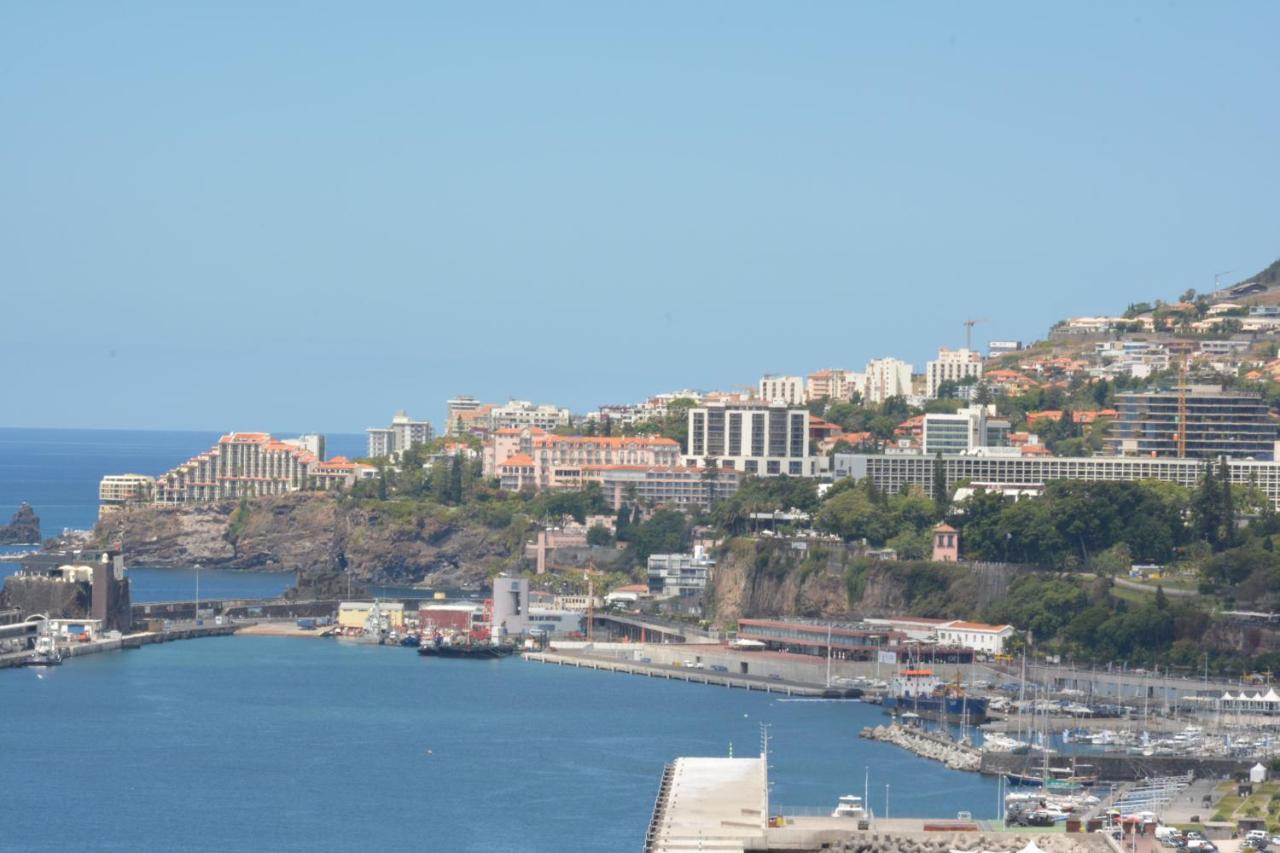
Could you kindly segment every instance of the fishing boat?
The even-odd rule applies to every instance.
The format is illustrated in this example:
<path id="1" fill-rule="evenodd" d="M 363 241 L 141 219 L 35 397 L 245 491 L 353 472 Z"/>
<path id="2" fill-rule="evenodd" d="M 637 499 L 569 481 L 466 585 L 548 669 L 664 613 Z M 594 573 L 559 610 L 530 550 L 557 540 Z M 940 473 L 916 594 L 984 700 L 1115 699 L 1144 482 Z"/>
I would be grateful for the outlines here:
<path id="1" fill-rule="evenodd" d="M 463 639 L 456 639 L 438 634 L 418 646 L 418 654 L 427 657 L 474 659 L 496 659 L 512 655 L 516 650 L 513 645 L 473 641 L 469 638 Z"/>

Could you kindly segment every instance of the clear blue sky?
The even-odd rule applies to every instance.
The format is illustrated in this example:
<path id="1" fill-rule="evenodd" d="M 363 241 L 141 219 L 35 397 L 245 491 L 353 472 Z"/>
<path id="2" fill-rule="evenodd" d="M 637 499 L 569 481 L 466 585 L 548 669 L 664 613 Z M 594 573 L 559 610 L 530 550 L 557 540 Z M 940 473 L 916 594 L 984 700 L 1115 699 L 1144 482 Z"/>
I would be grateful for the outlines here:
<path id="1" fill-rule="evenodd" d="M 964 317 L 988 317 L 977 338 L 1036 338 L 1064 315 L 1118 311 L 1129 301 L 1211 288 L 1215 271 L 1248 275 L 1280 256 L 1280 5 L 1273 3 L 936 3 L 377 3 L 306 3 L 6 2 L 0 12 L 0 425 L 246 429 L 277 425 L 345 432 L 384 423 L 398 407 L 439 422 L 448 395 L 551 400 L 579 410 L 677 388 L 753 383 L 761 372 L 801 372 L 895 354 L 921 364 L 939 344 L 962 344 Z"/>

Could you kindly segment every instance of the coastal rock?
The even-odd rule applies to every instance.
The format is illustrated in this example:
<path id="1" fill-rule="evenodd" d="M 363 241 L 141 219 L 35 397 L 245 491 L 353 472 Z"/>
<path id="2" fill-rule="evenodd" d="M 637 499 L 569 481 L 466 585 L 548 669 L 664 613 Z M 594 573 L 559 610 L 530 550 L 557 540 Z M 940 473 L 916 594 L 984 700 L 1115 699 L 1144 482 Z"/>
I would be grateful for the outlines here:
<path id="1" fill-rule="evenodd" d="M 40 520 L 30 505 L 24 502 L 13 515 L 8 525 L 0 525 L 0 544 L 37 544 L 41 542 Z"/>
<path id="2" fill-rule="evenodd" d="M 493 570 L 515 567 L 522 550 L 522 538 L 447 513 L 406 502 L 358 501 L 326 494 L 309 493 L 173 507 L 136 507 L 108 516 L 95 532 L 100 542 L 121 541 L 130 565 L 181 568 L 197 564 L 211 568 L 299 572 L 299 586 L 316 596 L 345 593 L 348 577 L 356 585 L 421 585 L 450 589 L 479 587 Z"/>

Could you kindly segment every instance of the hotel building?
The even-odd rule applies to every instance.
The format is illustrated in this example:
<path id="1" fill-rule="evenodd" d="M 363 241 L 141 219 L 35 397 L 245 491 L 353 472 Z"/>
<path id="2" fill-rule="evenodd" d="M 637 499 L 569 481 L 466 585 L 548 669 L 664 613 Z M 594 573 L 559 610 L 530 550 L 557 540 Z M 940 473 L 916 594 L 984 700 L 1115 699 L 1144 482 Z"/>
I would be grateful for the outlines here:
<path id="1" fill-rule="evenodd" d="M 804 408 L 790 408 L 782 404 L 767 404 L 761 401 L 713 403 L 691 409 L 688 414 L 688 448 L 684 463 L 689 466 L 703 465 L 710 459 L 744 473 L 762 475 L 816 476 L 820 471 L 822 459 L 810 455 L 810 413 Z"/>
<path id="2" fill-rule="evenodd" d="M 926 362 L 926 397 L 937 398 L 940 386 L 945 382 L 959 382 L 968 378 L 979 379 L 982 374 L 982 359 L 980 353 L 964 348 L 953 350 L 940 348 L 937 359 Z"/>
<path id="3" fill-rule="evenodd" d="M 151 502 L 155 486 L 155 478 L 146 475 L 134 474 L 105 475 L 100 482 L 99 491 L 99 518 L 128 506 Z"/>
<path id="4" fill-rule="evenodd" d="M 300 490 L 308 486 L 311 469 L 319 460 L 310 452 L 274 439 L 269 433 L 231 433 L 220 438 L 217 445 L 156 478 L 154 489 L 154 502 L 161 504 L 176 504 L 253 496 L 279 494 Z"/>

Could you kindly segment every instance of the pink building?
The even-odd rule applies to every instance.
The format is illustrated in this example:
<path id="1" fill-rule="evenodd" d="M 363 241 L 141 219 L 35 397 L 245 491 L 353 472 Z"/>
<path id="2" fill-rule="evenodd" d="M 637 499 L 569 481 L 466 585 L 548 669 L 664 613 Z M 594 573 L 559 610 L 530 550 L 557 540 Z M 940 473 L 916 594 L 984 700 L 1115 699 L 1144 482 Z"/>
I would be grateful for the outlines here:
<path id="1" fill-rule="evenodd" d="M 934 540 L 932 558 L 934 562 L 958 562 L 958 530 L 944 523 L 940 523 L 934 529 Z"/>
<path id="2" fill-rule="evenodd" d="M 310 477 L 315 487 L 328 490 L 338 487 L 348 488 L 360 480 L 377 477 L 377 467 L 370 465 L 352 461 L 342 456 L 336 456 L 327 461 L 314 463 L 310 468 Z"/>
<path id="3" fill-rule="evenodd" d="M 529 467 L 522 457 L 518 465 L 510 464 L 515 456 L 527 457 L 533 464 L 532 484 L 536 489 L 581 487 L 584 466 L 630 465 L 639 466 L 673 466 L 679 463 L 681 449 L 677 441 L 662 437 L 647 437 L 564 436 L 551 434 L 535 427 L 516 430 L 499 430 L 486 446 L 486 473 L 500 477 L 505 488 L 512 472 L 507 469 Z M 518 489 L 530 484 L 520 477 Z"/>

